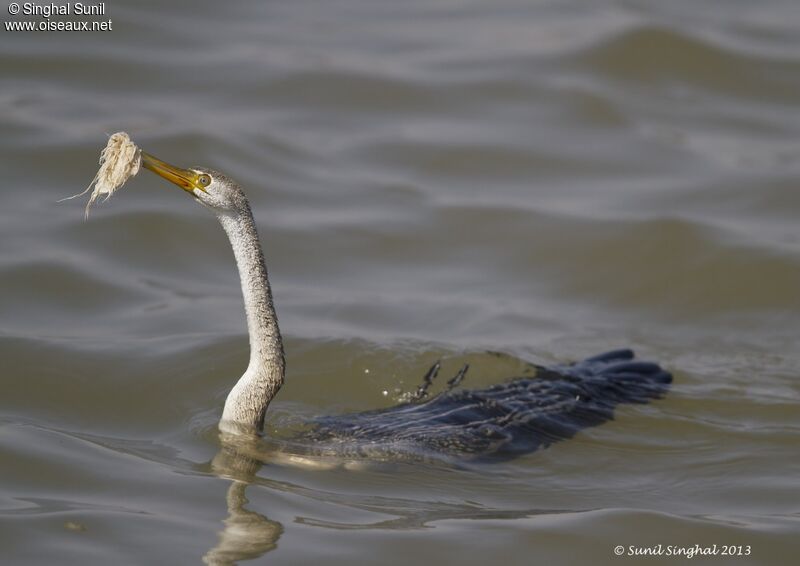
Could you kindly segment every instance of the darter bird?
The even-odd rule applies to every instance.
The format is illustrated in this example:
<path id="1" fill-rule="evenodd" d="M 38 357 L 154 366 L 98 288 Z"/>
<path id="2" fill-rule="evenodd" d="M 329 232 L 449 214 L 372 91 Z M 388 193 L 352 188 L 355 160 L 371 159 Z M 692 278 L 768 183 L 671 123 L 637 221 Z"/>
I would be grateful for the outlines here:
<path id="1" fill-rule="evenodd" d="M 466 365 L 449 383 L 446 391 L 428 399 L 427 388 L 438 373 L 438 364 L 429 371 L 414 399 L 385 409 L 315 418 L 301 439 L 321 454 L 382 460 L 423 458 L 437 455 L 478 459 L 512 457 L 572 436 L 580 429 L 610 420 L 618 403 L 645 403 L 665 394 L 673 377 L 656 364 L 636 360 L 632 351 L 623 349 L 592 357 L 578 363 L 536 368 L 535 376 L 517 378 L 483 389 L 456 389 L 467 370 Z M 242 187 L 223 173 L 200 167 L 180 169 L 142 151 L 142 166 L 175 184 L 215 214 L 229 238 L 240 275 L 250 341 L 249 366 L 227 396 L 219 425 L 222 432 L 254 435 L 262 432 L 267 408 L 283 384 L 285 375 L 284 349 L 263 254 L 251 208 Z"/>

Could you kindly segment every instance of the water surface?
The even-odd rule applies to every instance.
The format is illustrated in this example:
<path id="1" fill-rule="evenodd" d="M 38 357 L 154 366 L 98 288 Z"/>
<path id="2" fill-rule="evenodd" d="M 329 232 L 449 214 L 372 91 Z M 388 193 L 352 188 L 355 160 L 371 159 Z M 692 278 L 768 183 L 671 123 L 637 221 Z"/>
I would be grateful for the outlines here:
<path id="1" fill-rule="evenodd" d="M 0 33 L 0 143 L 3 183 L 0 195 L 0 549 L 9 564 L 183 564 L 256 560 L 261 563 L 480 564 L 683 562 L 676 558 L 617 558 L 613 547 L 742 545 L 751 555 L 694 557 L 692 564 L 794 564 L 798 547 L 798 394 L 800 315 L 800 113 L 800 10 L 795 2 L 520 2 L 412 1 L 393 3 L 339 1 L 137 4 L 105 3 L 115 29 L 105 33 Z M 226 172 L 247 187 L 262 236 L 287 349 L 288 382 L 271 408 L 269 433 L 307 416 L 390 406 L 413 388 L 437 358 L 451 374 L 467 360 L 474 367 L 464 386 L 484 386 L 513 376 L 521 359 L 553 364 L 627 345 L 675 374 L 671 394 L 655 404 L 620 407 L 614 421 L 517 460 L 484 467 L 405 465 L 364 470 L 300 470 L 221 451 L 215 427 L 226 393 L 247 364 L 247 337 L 232 253 L 214 217 L 153 175 L 141 174 L 85 222 L 80 202 L 55 203 L 87 186 L 106 134 L 125 129 L 147 151 L 180 165 L 203 165 Z"/>

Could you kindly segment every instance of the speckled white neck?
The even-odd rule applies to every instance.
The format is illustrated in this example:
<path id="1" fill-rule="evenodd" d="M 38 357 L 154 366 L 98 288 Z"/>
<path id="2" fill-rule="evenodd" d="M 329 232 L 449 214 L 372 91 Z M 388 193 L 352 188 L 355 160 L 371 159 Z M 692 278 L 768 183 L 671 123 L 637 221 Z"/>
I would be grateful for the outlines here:
<path id="1" fill-rule="evenodd" d="M 227 397 L 219 428 L 232 432 L 251 429 L 261 431 L 267 406 L 283 384 L 285 365 L 283 347 L 262 250 L 250 208 L 247 204 L 244 210 L 234 213 L 219 213 L 218 217 L 232 245 L 241 281 L 251 348 L 249 366 Z"/>

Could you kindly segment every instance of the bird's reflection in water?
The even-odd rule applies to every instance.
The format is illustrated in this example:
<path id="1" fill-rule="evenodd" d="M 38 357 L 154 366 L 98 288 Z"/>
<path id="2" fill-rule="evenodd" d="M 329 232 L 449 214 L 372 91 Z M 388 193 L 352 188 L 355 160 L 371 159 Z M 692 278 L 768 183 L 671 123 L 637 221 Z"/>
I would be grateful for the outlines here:
<path id="1" fill-rule="evenodd" d="M 232 565 L 240 561 L 257 558 L 274 549 L 284 529 L 281 523 L 271 520 L 259 513 L 245 508 L 248 502 L 245 492 L 247 487 L 252 483 L 263 464 L 259 454 L 260 439 L 256 437 L 237 437 L 221 434 L 222 447 L 211 463 L 213 472 L 221 477 L 232 480 L 226 495 L 228 517 L 223 521 L 224 527 L 219 533 L 218 543 L 203 556 L 204 563 L 215 566 Z"/>
<path id="2" fill-rule="evenodd" d="M 312 499 L 321 503 L 376 513 L 382 517 L 378 521 L 363 523 L 333 522 L 311 517 L 295 516 L 295 523 L 324 529 L 347 530 L 381 529 L 400 530 L 428 528 L 432 522 L 453 519 L 477 520 L 498 519 L 514 520 L 538 515 L 574 512 L 560 509 L 501 509 L 486 507 L 476 502 L 447 502 L 439 500 L 430 501 L 400 498 L 369 494 L 340 493 L 321 490 L 256 475 L 266 465 L 313 467 L 318 470 L 345 469 L 354 470 L 373 469 L 368 465 L 356 467 L 351 463 L 329 459 L 317 459 L 280 451 L 260 437 L 220 433 L 221 448 L 211 463 L 213 473 L 231 481 L 226 498 L 228 515 L 218 536 L 218 543 L 203 556 L 204 563 L 212 565 L 229 565 L 259 557 L 277 547 L 278 540 L 284 532 L 283 524 L 244 507 L 249 503 L 244 492 L 249 485 Z"/>

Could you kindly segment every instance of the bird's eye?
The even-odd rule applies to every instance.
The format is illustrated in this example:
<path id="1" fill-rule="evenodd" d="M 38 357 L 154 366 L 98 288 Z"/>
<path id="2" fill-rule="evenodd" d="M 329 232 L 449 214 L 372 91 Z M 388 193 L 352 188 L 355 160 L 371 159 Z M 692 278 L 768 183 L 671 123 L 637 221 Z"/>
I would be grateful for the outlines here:
<path id="1" fill-rule="evenodd" d="M 198 179 L 198 183 L 204 187 L 210 185 L 211 181 L 211 177 L 206 174 L 202 174 L 204 175 L 200 175 Z"/>

